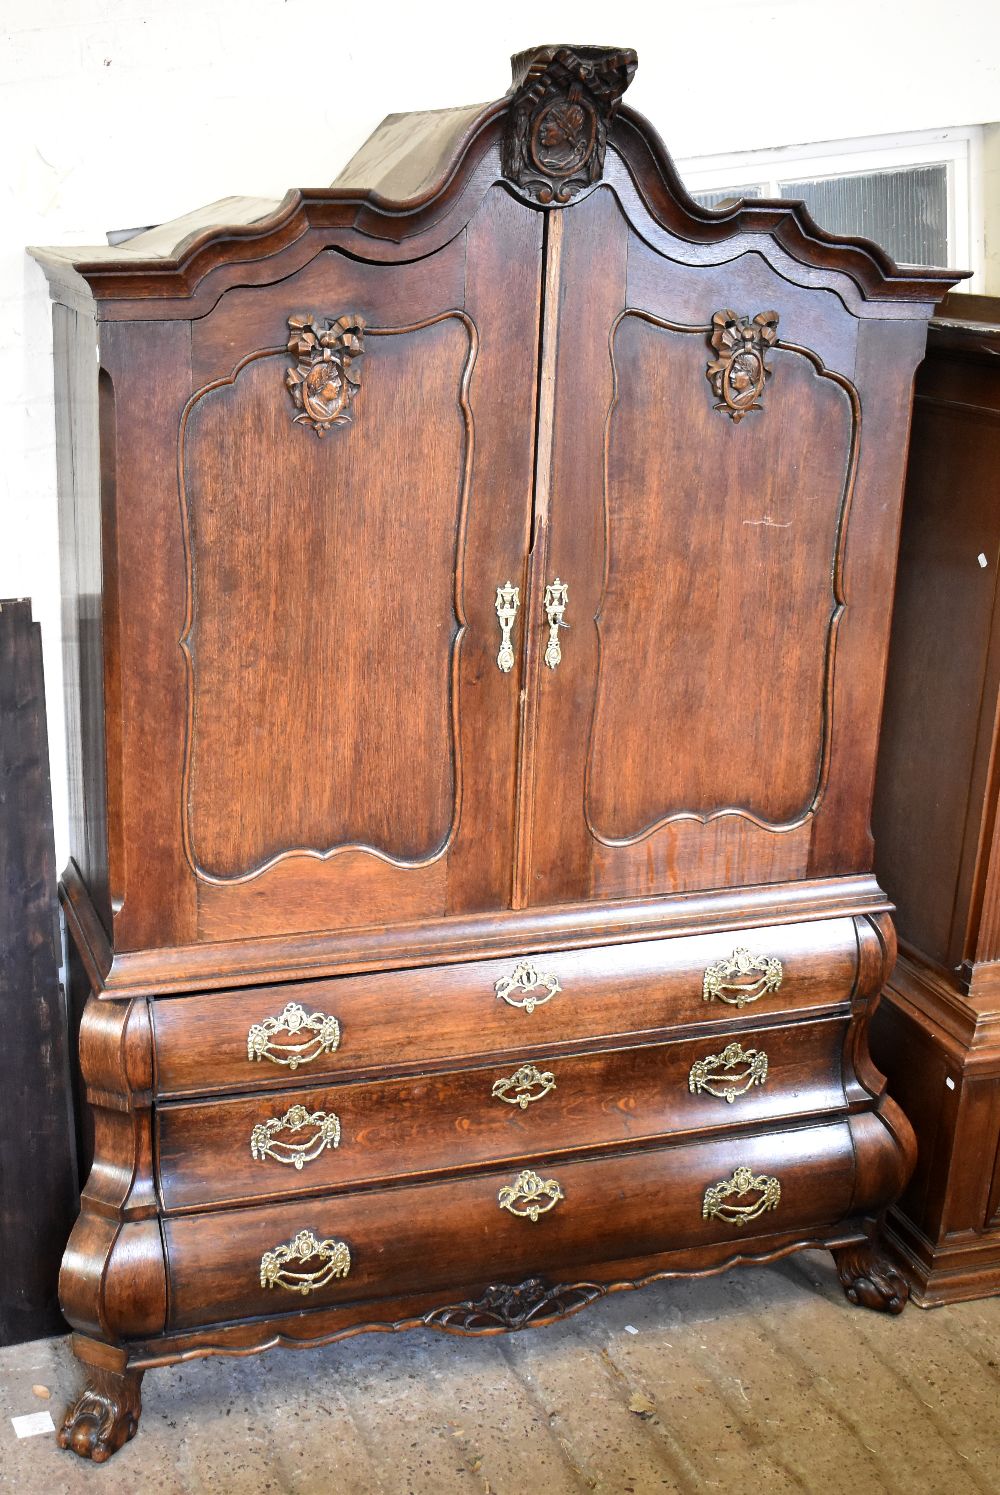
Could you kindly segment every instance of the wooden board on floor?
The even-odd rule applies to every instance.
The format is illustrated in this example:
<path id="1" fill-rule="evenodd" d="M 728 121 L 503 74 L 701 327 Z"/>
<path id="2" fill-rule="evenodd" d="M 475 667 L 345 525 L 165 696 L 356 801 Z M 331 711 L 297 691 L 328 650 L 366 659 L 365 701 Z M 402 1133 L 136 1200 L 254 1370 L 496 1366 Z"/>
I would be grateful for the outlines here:
<path id="1" fill-rule="evenodd" d="M 52 815 L 40 629 L 32 620 L 30 600 L 0 601 L 0 1264 L 0 1344 L 15 1344 L 63 1329 L 57 1301 L 57 1269 L 77 1204 L 69 1077 L 65 1002 L 59 983 L 59 945 Z"/>

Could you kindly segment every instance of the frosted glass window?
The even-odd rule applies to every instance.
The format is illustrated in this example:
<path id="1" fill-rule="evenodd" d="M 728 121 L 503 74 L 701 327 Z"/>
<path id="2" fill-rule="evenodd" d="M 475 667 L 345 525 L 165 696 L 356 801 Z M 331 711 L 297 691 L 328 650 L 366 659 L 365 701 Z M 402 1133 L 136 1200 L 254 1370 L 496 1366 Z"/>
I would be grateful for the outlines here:
<path id="1" fill-rule="evenodd" d="M 944 163 L 802 181 L 779 183 L 782 197 L 803 199 L 819 225 L 831 233 L 864 236 L 883 246 L 897 263 L 924 265 L 944 265 L 948 263 L 948 167 Z"/>
<path id="2" fill-rule="evenodd" d="M 765 196 L 765 184 L 753 184 L 708 191 L 698 191 L 691 193 L 694 201 L 705 208 L 714 208 L 724 201 L 736 198 L 759 198 Z"/>

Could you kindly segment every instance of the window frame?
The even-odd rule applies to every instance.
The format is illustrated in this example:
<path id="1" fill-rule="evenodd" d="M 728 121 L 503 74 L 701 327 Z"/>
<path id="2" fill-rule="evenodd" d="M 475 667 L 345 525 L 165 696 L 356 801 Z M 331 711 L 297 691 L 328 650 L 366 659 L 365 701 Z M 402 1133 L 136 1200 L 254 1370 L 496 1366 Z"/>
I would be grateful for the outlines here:
<path id="1" fill-rule="evenodd" d="M 688 192 L 706 192 L 760 185 L 766 197 L 781 197 L 780 184 L 805 178 L 822 179 L 916 166 L 945 165 L 947 169 L 947 237 L 949 266 L 973 270 L 973 277 L 960 288 L 972 292 L 982 291 L 985 265 L 984 212 L 982 194 L 982 126 L 958 126 L 942 129 L 817 142 L 763 150 L 682 158 L 675 163 Z"/>

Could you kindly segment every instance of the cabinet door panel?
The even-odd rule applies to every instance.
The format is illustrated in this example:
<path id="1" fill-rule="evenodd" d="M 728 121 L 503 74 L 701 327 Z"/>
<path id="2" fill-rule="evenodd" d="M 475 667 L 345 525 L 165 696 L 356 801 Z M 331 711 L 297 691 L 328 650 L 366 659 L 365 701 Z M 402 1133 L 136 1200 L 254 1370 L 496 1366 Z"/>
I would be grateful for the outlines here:
<path id="1" fill-rule="evenodd" d="M 836 753 L 835 722 L 843 729 L 857 704 L 856 687 L 838 654 L 848 595 L 844 569 L 861 440 L 861 402 L 853 385 L 855 322 L 831 292 L 792 286 L 755 254 L 722 267 L 683 262 L 692 249 L 678 241 L 676 261 L 641 240 L 610 193 L 600 191 L 564 212 L 558 333 L 554 355 L 553 436 L 545 581 L 557 576 L 570 587 L 560 663 L 539 681 L 528 892 L 530 902 L 637 896 L 807 877 L 832 772 L 850 776 L 846 755 Z M 778 315 L 777 340 L 763 351 L 767 376 L 751 410 L 732 410 L 711 380 L 713 316 L 720 311 L 749 319 L 774 309 Z M 601 276 L 580 295 L 581 265 L 593 243 L 601 243 Z M 580 421 L 580 389 L 587 389 L 593 419 Z"/>
<path id="2" fill-rule="evenodd" d="M 828 686 L 840 601 L 840 533 L 850 491 L 854 423 L 851 399 L 845 386 L 820 374 L 805 355 L 777 348 L 768 355 L 776 392 L 763 408 L 734 426 L 702 394 L 706 361 L 704 333 L 678 330 L 642 313 L 625 312 L 612 337 L 617 399 L 608 421 L 606 452 L 607 575 L 597 618 L 600 651 L 595 714 L 589 749 L 586 812 L 592 834 L 605 844 L 635 842 L 675 817 L 706 819 L 734 811 L 778 829 L 806 818 L 821 790 L 827 756 Z"/>
<path id="3" fill-rule="evenodd" d="M 283 380 L 290 356 L 283 351 L 251 359 L 232 382 L 212 387 L 189 408 L 182 443 L 182 474 L 190 550 L 191 620 L 183 642 L 190 671 L 187 836 L 199 878 L 221 881 L 252 877 L 284 856 L 322 856 L 354 844 L 394 862 L 427 862 L 447 849 L 456 829 L 460 764 L 451 676 L 461 663 L 463 551 L 473 426 L 465 389 L 475 351 L 474 328 L 462 312 L 449 312 L 416 328 L 366 328 L 364 369 L 350 424 L 321 438 L 293 419 Z"/>
<path id="4" fill-rule="evenodd" d="M 178 922 L 181 903 L 131 880 L 118 923 L 124 947 L 354 927 L 508 906 L 512 878 L 521 659 L 508 674 L 498 670 L 497 586 L 522 585 L 531 502 L 542 221 L 499 189 L 489 193 L 466 229 L 422 261 L 384 264 L 321 247 L 300 270 L 268 287 L 234 288 L 190 328 L 190 386 L 176 413 L 177 484 L 171 521 L 179 528 L 178 606 L 152 620 L 171 637 L 171 682 L 184 683 L 182 771 L 129 819 L 128 868 L 141 868 L 147 838 L 172 845 L 175 885 L 195 906 L 196 929 Z M 141 732 L 157 730 L 154 690 L 148 678 L 123 681 Z M 529 332 L 511 357 L 510 305 Z M 363 346 L 342 362 L 344 328 L 357 329 Z M 135 733 L 136 754 L 157 752 Z"/>

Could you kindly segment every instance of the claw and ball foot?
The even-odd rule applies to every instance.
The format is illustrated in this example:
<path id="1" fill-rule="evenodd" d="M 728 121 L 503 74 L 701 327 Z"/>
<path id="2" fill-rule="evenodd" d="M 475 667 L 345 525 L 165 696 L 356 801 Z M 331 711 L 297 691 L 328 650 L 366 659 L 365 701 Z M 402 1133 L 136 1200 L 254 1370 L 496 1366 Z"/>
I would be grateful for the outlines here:
<path id="1" fill-rule="evenodd" d="M 903 1310 L 909 1298 L 909 1285 L 893 1264 L 876 1239 L 871 1239 L 859 1245 L 841 1248 L 832 1252 L 846 1296 L 851 1303 L 878 1311 L 897 1314 Z"/>
<path id="2" fill-rule="evenodd" d="M 141 1408 L 140 1392 L 142 1372 L 117 1372 L 88 1366 L 88 1381 L 83 1393 L 68 1409 L 57 1437 L 60 1447 L 71 1449 L 80 1456 L 99 1463 L 107 1460 L 136 1434 Z"/>

